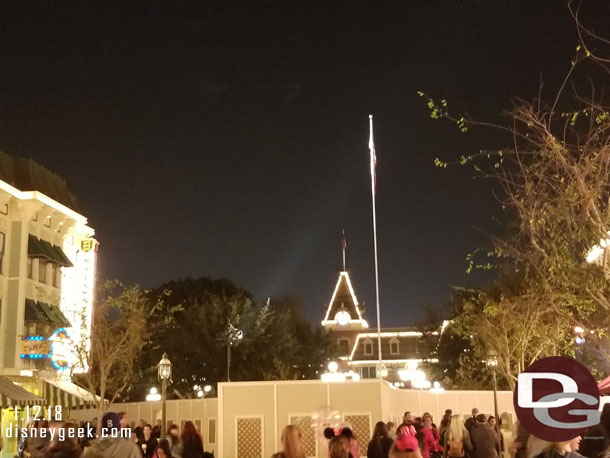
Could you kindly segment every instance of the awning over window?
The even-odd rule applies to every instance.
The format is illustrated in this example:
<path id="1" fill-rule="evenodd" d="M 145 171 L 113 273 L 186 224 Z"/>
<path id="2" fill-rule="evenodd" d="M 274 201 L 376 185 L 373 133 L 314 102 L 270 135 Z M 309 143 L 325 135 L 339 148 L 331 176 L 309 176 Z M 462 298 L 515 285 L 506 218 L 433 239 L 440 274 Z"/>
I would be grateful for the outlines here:
<path id="1" fill-rule="evenodd" d="M 48 322 L 48 318 L 42 309 L 38 304 L 38 303 L 30 299 L 26 299 L 25 308 L 25 320 L 29 321 Z"/>
<path id="2" fill-rule="evenodd" d="M 31 234 L 29 234 L 28 241 L 28 257 L 42 258 L 46 259 L 50 262 L 54 262 L 63 267 L 72 267 L 73 264 L 60 247 L 52 244 L 48 241 L 39 239 Z"/>
<path id="3" fill-rule="evenodd" d="M 33 405 L 47 405 L 47 400 L 37 396 L 25 390 L 11 381 L 3 377 L 0 377 L 0 408 L 7 408 L 16 406 Z"/>
<path id="4" fill-rule="evenodd" d="M 63 327 L 71 327 L 72 325 L 59 308 L 60 307 L 53 306 L 43 302 L 37 302 L 30 299 L 26 299 L 25 316 L 25 321 L 34 321 L 50 323 Z"/>
<path id="5" fill-rule="evenodd" d="M 43 258 L 48 258 L 48 254 L 44 250 L 38 238 L 30 234 L 29 233 L 28 242 L 28 256 L 36 258 L 42 257 Z"/>
<path id="6" fill-rule="evenodd" d="M 59 307 L 53 306 L 43 302 L 38 302 L 39 307 L 43 310 L 45 314 L 48 318 L 51 323 L 57 324 L 64 327 L 71 327 L 71 324 L 66 318 L 62 312 Z"/>
<path id="7" fill-rule="evenodd" d="M 98 396 L 94 396 L 86 390 L 69 381 L 63 380 L 44 380 L 43 396 L 50 405 L 60 405 L 66 408 L 75 409 L 79 409 L 91 407 L 95 406 L 95 400 L 100 398 Z"/>
<path id="8" fill-rule="evenodd" d="M 60 266 L 65 267 L 73 267 L 73 264 L 67 256 L 59 246 L 53 244 L 53 248 L 57 254 L 56 261 Z"/>

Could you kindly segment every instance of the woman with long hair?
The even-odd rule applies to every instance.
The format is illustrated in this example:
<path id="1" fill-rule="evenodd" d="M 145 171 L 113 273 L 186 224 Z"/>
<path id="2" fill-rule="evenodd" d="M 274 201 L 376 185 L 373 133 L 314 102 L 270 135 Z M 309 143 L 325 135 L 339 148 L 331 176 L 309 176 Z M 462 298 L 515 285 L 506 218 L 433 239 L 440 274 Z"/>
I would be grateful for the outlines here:
<path id="1" fill-rule="evenodd" d="M 273 455 L 272 458 L 305 458 L 302 445 L 302 437 L 300 429 L 295 425 L 288 425 L 283 428 L 281 439 L 283 450 Z"/>
<path id="2" fill-rule="evenodd" d="M 349 438 L 343 435 L 338 435 L 331 438 L 329 442 L 329 458 L 352 458 L 351 454 L 349 451 Z"/>
<path id="3" fill-rule="evenodd" d="M 156 447 L 154 458 L 173 458 L 171 451 L 171 447 L 169 441 L 166 439 L 162 439 L 158 444 L 157 449 Z"/>
<path id="4" fill-rule="evenodd" d="M 444 442 L 445 445 L 443 454 L 443 458 L 459 458 L 464 456 L 473 449 L 472 443 L 470 439 L 470 434 L 464 426 L 458 414 L 452 416 L 449 426 L 445 433 Z"/>
<path id="5" fill-rule="evenodd" d="M 429 458 L 432 456 L 440 456 L 443 451 L 443 447 L 440 446 L 439 441 L 440 437 L 438 431 L 432 421 L 432 416 L 426 413 L 423 417 L 422 426 L 417 435 L 418 439 L 422 445 L 421 453 L 423 458 Z"/>
<path id="6" fill-rule="evenodd" d="M 445 445 L 445 433 L 449 426 L 451 421 L 451 416 L 449 415 L 444 415 L 439 428 L 439 445 L 441 445 L 444 449 Z"/>
<path id="7" fill-rule="evenodd" d="M 392 446 L 394 441 L 389 436 L 388 428 L 384 422 L 378 421 L 375 426 L 372 438 L 368 445 L 367 452 L 367 458 L 388 458 L 389 451 Z"/>
<path id="8" fill-rule="evenodd" d="M 183 445 L 183 449 L 182 458 L 201 458 L 204 452 L 202 439 L 200 435 L 197 431 L 192 421 L 187 421 L 184 426 L 182 432 L 181 436 Z"/>

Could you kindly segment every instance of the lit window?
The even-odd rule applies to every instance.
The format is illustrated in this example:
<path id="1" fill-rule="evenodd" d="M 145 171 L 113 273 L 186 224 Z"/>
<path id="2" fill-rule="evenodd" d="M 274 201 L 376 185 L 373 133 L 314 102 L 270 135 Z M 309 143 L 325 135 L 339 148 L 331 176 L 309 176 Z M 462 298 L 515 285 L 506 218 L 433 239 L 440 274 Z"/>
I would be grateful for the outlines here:
<path id="1" fill-rule="evenodd" d="M 349 340 L 347 339 L 340 339 L 338 342 L 340 356 L 345 356 L 349 354 Z"/>

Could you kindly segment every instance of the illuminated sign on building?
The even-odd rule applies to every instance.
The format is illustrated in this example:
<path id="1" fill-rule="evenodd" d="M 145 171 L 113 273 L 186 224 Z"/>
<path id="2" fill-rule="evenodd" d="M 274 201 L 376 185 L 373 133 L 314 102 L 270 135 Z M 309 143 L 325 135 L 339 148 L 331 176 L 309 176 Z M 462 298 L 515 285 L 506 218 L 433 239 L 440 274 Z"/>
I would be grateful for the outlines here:
<path id="1" fill-rule="evenodd" d="M 21 359 L 39 359 L 49 357 L 50 349 L 50 342 L 45 338 L 41 336 L 30 336 L 26 337 L 22 337 L 21 342 Z"/>
<path id="2" fill-rule="evenodd" d="M 20 357 L 23 359 L 39 359 L 50 358 L 54 368 L 60 370 L 64 370 L 70 367 L 70 357 L 72 353 L 72 342 L 65 328 L 59 328 L 47 339 L 42 336 L 33 336 L 23 337 L 21 341 L 21 353 Z"/>
<path id="3" fill-rule="evenodd" d="M 70 351 L 69 364 L 74 367 L 74 373 L 81 373 L 88 370 L 84 363 L 76 362 L 87 358 L 79 358 L 75 351 L 89 352 L 92 317 L 93 295 L 95 280 L 95 272 L 98 243 L 95 239 L 89 237 L 85 238 L 78 238 L 74 236 L 71 244 L 64 245 L 64 250 L 73 263 L 75 267 L 62 269 L 61 306 L 61 310 L 73 326 L 69 330 L 73 344 Z"/>
<path id="4" fill-rule="evenodd" d="M 64 370 L 70 367 L 70 361 L 73 350 L 72 346 L 72 342 L 65 328 L 60 328 L 49 338 L 50 344 L 50 355 L 51 361 L 56 370 Z"/>

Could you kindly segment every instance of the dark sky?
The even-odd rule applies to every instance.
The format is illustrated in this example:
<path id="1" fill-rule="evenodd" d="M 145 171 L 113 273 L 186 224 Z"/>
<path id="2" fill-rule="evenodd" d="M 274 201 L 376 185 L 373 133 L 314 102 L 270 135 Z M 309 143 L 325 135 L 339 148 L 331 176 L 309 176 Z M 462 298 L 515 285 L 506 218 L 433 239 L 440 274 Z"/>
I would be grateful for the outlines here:
<path id="1" fill-rule="evenodd" d="M 496 119 L 513 96 L 534 97 L 542 80 L 549 91 L 566 72 L 576 43 L 575 30 L 565 1 L 533 0 L 471 1 L 405 0 L 377 2 L 319 2 L 289 1 L 5 2 L 0 8 L 0 148 L 16 156 L 32 157 L 66 179 L 99 238 L 101 274 L 150 287 L 185 276 L 225 276 L 253 292 L 258 299 L 288 293 L 303 296 L 310 319 L 319 321 L 332 292 L 340 262 L 340 229 L 346 228 L 349 266 L 358 298 L 366 303 L 368 320 L 374 325 L 374 282 L 368 142 L 368 113 L 374 113 L 378 168 L 378 224 L 382 325 L 412 324 L 428 303 L 439 306 L 447 300 L 450 285 L 472 281 L 465 273 L 465 254 L 487 241 L 480 229 L 495 230 L 491 217 L 498 212 L 488 183 L 473 180 L 469 170 L 434 168 L 434 157 L 449 158 L 501 142 L 494 132 L 458 134 L 454 126 L 431 120 L 418 90 L 449 101 L 450 106 L 482 119 Z M 589 16 L 607 20 L 610 9 L 586 2 Z"/>

